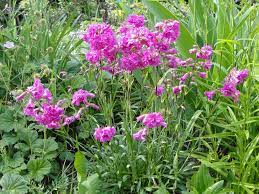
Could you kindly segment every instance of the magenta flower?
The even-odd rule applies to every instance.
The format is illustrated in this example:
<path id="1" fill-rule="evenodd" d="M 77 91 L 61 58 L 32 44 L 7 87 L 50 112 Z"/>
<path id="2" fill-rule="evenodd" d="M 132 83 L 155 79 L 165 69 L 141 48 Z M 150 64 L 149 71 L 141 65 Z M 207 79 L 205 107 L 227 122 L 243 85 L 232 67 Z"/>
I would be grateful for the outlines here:
<path id="1" fill-rule="evenodd" d="M 159 87 L 158 85 L 155 89 L 155 95 L 157 96 L 161 96 L 162 95 L 164 91 L 164 88 L 161 84 Z"/>
<path id="2" fill-rule="evenodd" d="M 114 127 L 106 126 L 108 127 L 100 128 L 100 127 L 95 129 L 94 136 L 96 140 L 103 143 L 104 142 L 112 141 L 110 140 L 115 136 L 116 132 L 116 129 Z"/>
<path id="3" fill-rule="evenodd" d="M 211 46 L 210 45 L 206 45 L 204 46 L 199 50 L 197 51 L 196 56 L 198 58 L 206 60 L 206 59 L 210 59 L 210 58 L 212 55 L 213 51 Z"/>
<path id="4" fill-rule="evenodd" d="M 208 61 L 205 61 L 203 66 L 205 70 L 207 70 L 211 69 L 212 65 L 211 61 L 210 60 L 206 60 Z"/>
<path id="5" fill-rule="evenodd" d="M 203 78 L 203 79 L 207 77 L 207 76 L 206 72 L 198 72 L 198 76 L 201 78 Z"/>
<path id="6" fill-rule="evenodd" d="M 35 120 L 40 124 L 44 126 L 49 129 L 59 129 L 61 126 L 62 119 L 64 116 L 64 109 L 56 105 L 53 105 L 45 103 L 46 104 L 42 104 L 41 108 L 35 115 Z"/>
<path id="7" fill-rule="evenodd" d="M 34 82 L 33 86 L 31 86 L 27 88 L 27 92 L 31 94 L 34 98 L 36 100 L 40 100 L 43 96 L 45 90 L 44 87 L 41 82 L 40 79 L 36 78 L 35 80 L 34 78 Z"/>
<path id="8" fill-rule="evenodd" d="M 90 50 L 86 55 L 86 59 L 90 61 L 90 63 L 96 64 L 94 63 L 96 63 L 102 59 L 104 59 L 110 63 L 114 61 L 116 57 L 115 56 L 117 52 L 116 46 L 117 44 L 114 32 L 110 26 L 106 24 L 92 24 L 90 25 L 89 25 L 87 30 L 84 36 L 83 35 L 83 40 L 90 45 Z"/>
<path id="9" fill-rule="evenodd" d="M 25 92 L 23 92 L 18 96 L 15 98 L 18 102 L 19 101 L 23 100 L 28 93 L 26 90 Z"/>
<path id="10" fill-rule="evenodd" d="M 137 117 L 137 121 L 140 122 L 142 122 L 145 126 L 149 128 L 162 127 L 167 127 L 167 125 L 165 121 L 164 120 L 163 115 L 162 117 L 161 113 L 157 112 L 151 112 L 153 113 L 144 114 Z"/>
<path id="11" fill-rule="evenodd" d="M 44 91 L 42 97 L 42 98 L 47 100 L 49 102 L 53 101 L 52 100 L 52 95 L 49 89 L 44 89 Z"/>
<path id="12" fill-rule="evenodd" d="M 68 125 L 69 125 L 75 121 L 76 120 L 75 116 L 71 116 L 69 117 L 65 117 L 63 124 L 63 126 Z"/>
<path id="13" fill-rule="evenodd" d="M 215 91 L 206 91 L 205 90 L 204 95 L 207 96 L 208 100 L 212 100 L 215 94 Z"/>
<path id="14" fill-rule="evenodd" d="M 235 101 L 233 102 L 237 102 L 239 98 L 240 94 L 240 92 L 236 89 L 236 85 L 232 83 L 225 83 L 223 87 L 221 88 L 220 89 L 221 94 L 226 97 L 233 97 L 231 98 Z"/>
<path id="15" fill-rule="evenodd" d="M 148 128 L 145 128 L 141 129 L 137 132 L 133 134 L 133 139 L 137 141 L 144 141 L 145 140 L 148 133 Z"/>
<path id="16" fill-rule="evenodd" d="M 181 83 L 184 83 L 185 82 L 188 77 L 189 77 L 190 73 L 186 73 L 181 77 L 179 79 Z"/>
<path id="17" fill-rule="evenodd" d="M 35 115 L 35 105 L 32 99 L 29 99 L 29 100 L 26 106 L 24 107 L 23 111 L 24 115 L 29 116 L 30 116 L 34 117 Z"/>
<path id="18" fill-rule="evenodd" d="M 139 16 L 139 15 L 132 14 L 128 16 L 127 21 L 129 24 L 133 25 L 137 28 L 139 27 L 143 27 L 145 23 L 145 17 L 142 15 Z"/>
<path id="19" fill-rule="evenodd" d="M 249 73 L 248 69 L 245 69 L 241 71 L 238 71 L 237 80 L 238 78 L 238 83 L 237 84 L 243 83 L 243 81 L 247 78 Z"/>
<path id="20" fill-rule="evenodd" d="M 182 89 L 182 86 L 176 86 L 172 88 L 174 94 L 177 95 L 180 93 L 181 93 Z"/>
<path id="21" fill-rule="evenodd" d="M 87 98 L 91 98 L 95 97 L 95 94 L 94 94 L 82 89 L 80 89 L 74 93 L 72 99 L 72 104 L 76 106 L 78 106 L 82 103 L 87 104 L 88 100 L 87 102 Z"/>
<path id="22" fill-rule="evenodd" d="M 180 25 L 178 21 L 174 20 L 165 20 L 165 21 L 157 23 L 155 26 L 159 33 L 158 37 L 159 39 L 164 41 L 169 44 L 170 44 L 176 41 L 180 35 Z"/>

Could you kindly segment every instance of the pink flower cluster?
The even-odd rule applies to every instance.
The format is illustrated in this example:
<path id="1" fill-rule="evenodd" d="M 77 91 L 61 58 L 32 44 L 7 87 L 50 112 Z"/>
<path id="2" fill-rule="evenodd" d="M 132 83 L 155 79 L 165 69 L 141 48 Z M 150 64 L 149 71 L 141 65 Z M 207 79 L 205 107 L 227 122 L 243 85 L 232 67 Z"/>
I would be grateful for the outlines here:
<path id="1" fill-rule="evenodd" d="M 104 142 L 106 142 L 111 141 L 111 140 L 116 133 L 116 129 L 113 127 L 108 126 L 106 127 L 100 128 L 100 127 L 95 129 L 94 136 L 96 140 L 103 143 Z"/>
<path id="2" fill-rule="evenodd" d="M 144 114 L 137 117 L 137 121 L 140 122 L 142 122 L 145 127 L 137 132 L 133 134 L 133 139 L 137 141 L 141 141 L 145 140 L 146 137 L 150 128 L 163 127 L 167 127 L 167 123 L 164 120 L 163 116 L 158 112 L 151 112 L 153 113 Z"/>
<path id="3" fill-rule="evenodd" d="M 203 79 L 207 78 L 207 72 L 212 66 L 211 59 L 213 52 L 212 48 L 210 45 L 206 45 L 200 48 L 196 46 L 189 50 L 190 55 L 191 54 L 196 54 L 196 59 L 195 61 L 191 58 L 184 60 L 177 56 L 177 54 L 167 56 L 168 60 L 168 66 L 176 71 L 177 69 L 181 67 L 181 68 L 185 69 L 185 73 L 179 74 L 175 73 L 175 75 L 179 81 L 178 85 L 173 87 L 172 90 L 175 95 L 177 95 L 181 93 L 183 88 L 186 86 L 187 79 L 191 82 L 195 80 L 195 76 L 200 78 Z"/>
<path id="4" fill-rule="evenodd" d="M 109 64 L 102 69 L 116 74 L 121 71 L 132 71 L 150 66 L 156 67 L 161 64 L 161 57 L 166 55 L 175 49 L 171 49 L 171 45 L 177 40 L 180 34 L 180 26 L 178 21 L 170 20 L 162 22 L 156 24 L 154 32 L 144 26 L 145 22 L 144 16 L 130 15 L 126 21 L 119 27 L 117 34 L 116 35 L 109 25 L 105 24 L 91 24 L 86 31 L 83 40 L 90 45 L 90 50 L 86 53 L 86 58 L 91 64 L 96 64 L 105 61 Z"/>
<path id="5" fill-rule="evenodd" d="M 62 127 L 60 126 L 68 125 L 75 121 L 80 119 L 81 114 L 85 107 L 80 108 L 78 112 L 77 112 L 72 116 L 66 116 L 65 111 L 61 106 L 63 100 L 58 101 L 57 103 L 53 103 L 52 99 L 52 95 L 50 91 L 44 87 L 40 80 L 36 78 L 33 85 L 27 88 L 25 92 L 24 92 L 15 99 L 19 101 L 23 100 L 27 96 L 29 96 L 29 100 L 23 109 L 24 115 L 29 116 L 33 118 L 41 125 L 49 129 L 58 129 Z M 94 97 L 95 95 L 85 90 L 81 89 L 74 93 L 73 97 L 72 102 L 75 106 L 79 106 L 82 101 L 87 107 L 92 106 L 90 107 L 98 108 L 98 106 L 87 101 L 87 97 Z"/>
<path id="6" fill-rule="evenodd" d="M 224 83 L 222 88 L 219 88 L 219 92 L 222 93 L 220 94 L 226 97 L 230 97 L 232 98 L 234 102 L 237 102 L 239 100 L 240 92 L 241 91 L 237 90 L 237 85 L 238 85 L 244 82 L 244 81 L 248 76 L 248 69 L 246 69 L 239 71 L 235 69 L 237 68 L 233 68 L 230 72 L 228 76 L 225 78 Z M 214 91 L 206 91 L 204 94 L 207 96 L 208 100 L 212 100 L 217 90 L 212 90 Z"/>

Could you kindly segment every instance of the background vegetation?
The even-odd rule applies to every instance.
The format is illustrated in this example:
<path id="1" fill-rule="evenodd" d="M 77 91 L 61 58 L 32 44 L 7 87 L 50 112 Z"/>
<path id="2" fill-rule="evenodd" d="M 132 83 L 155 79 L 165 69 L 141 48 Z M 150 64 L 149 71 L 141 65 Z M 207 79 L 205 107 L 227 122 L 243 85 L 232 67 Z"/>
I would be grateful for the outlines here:
<path id="1" fill-rule="evenodd" d="M 22 0 L 24 1 L 1 1 L 0 30 L 0 187 L 1 193 L 158 193 L 259 193 L 259 148 L 259 87 L 258 36 L 259 27 L 258 4 L 253 1 L 214 0 L 164 1 L 147 0 L 139 1 L 87 1 L 81 0 L 75 1 Z M 189 57 L 188 50 L 194 45 L 202 46 L 208 43 L 214 47 L 213 66 L 206 80 L 197 82 L 198 87 L 192 87 L 179 98 L 164 95 L 160 98 L 154 97 L 153 90 L 157 82 L 173 82 L 167 71 L 147 69 L 137 71 L 130 75 L 120 75 L 115 77 L 106 72 L 97 72 L 84 58 L 88 47 L 79 37 L 89 23 L 106 21 L 116 28 L 130 13 L 144 14 L 149 27 L 153 28 L 155 22 L 170 18 L 178 20 L 181 24 L 181 36 L 175 45 L 183 58 Z M 71 98 L 71 91 L 83 88 L 98 94 L 95 103 L 101 106 L 101 111 L 88 110 L 81 120 L 68 127 L 57 130 L 47 130 L 22 114 L 23 105 L 15 101 L 14 96 L 32 84 L 34 75 L 40 77 L 45 86 L 51 90 L 55 99 Z M 220 87 L 225 77 L 233 67 L 249 69 L 249 77 L 240 88 L 241 95 L 238 103 L 233 103 L 230 99 L 219 97 L 209 102 L 203 95 L 204 91 Z M 145 112 L 150 112 L 157 110 L 162 111 L 169 126 L 143 143 L 135 142 L 127 135 L 137 130 L 136 117 Z M 114 125 L 118 131 L 111 143 L 101 144 L 93 140 L 93 130 L 98 125 Z M 4 45 L 7 41 L 15 43 L 13 48 L 8 48 Z"/>

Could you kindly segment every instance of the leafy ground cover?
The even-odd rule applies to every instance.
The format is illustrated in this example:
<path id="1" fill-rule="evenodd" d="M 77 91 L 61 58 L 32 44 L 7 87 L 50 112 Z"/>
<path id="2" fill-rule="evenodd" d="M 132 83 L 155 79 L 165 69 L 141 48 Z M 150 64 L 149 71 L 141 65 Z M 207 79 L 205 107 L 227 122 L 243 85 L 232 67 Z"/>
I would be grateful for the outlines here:
<path id="1" fill-rule="evenodd" d="M 258 193 L 259 189 L 259 143 L 259 104 L 258 21 L 258 4 L 252 1 L 195 0 L 163 1 L 150 0 L 136 1 L 67 1 L 27 0 L 2 2 L 0 20 L 0 150 L 0 193 L 7 193 L 144 193 L 166 194 L 171 193 Z"/>

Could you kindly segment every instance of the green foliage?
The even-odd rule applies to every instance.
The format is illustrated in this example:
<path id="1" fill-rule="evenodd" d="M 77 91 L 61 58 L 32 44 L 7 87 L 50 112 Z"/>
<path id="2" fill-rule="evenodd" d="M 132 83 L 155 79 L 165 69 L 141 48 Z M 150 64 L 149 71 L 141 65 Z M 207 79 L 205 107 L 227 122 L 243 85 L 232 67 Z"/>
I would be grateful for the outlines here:
<path id="1" fill-rule="evenodd" d="M 45 175 L 49 174 L 51 169 L 51 165 L 49 161 L 42 159 L 36 159 L 34 160 L 30 160 L 27 165 L 28 170 L 29 172 L 29 176 L 33 179 L 40 182 L 44 177 L 44 175 Z"/>
<path id="2" fill-rule="evenodd" d="M 259 97 L 258 22 L 258 4 L 244 1 L 237 5 L 235 1 L 213 0 L 193 0 L 185 1 L 181 0 L 163 1 L 153 0 L 133 1 L 107 1 L 103 3 L 99 1 L 61 1 L 57 3 L 38 0 L 34 0 L 29 3 L 11 4 L 2 12 L 4 8 L 0 8 L 0 154 L 0 193 L 79 193 L 86 194 L 109 193 L 154 193 L 158 194 L 177 193 L 217 194 L 222 193 L 258 193 L 259 189 L 258 125 L 259 115 Z M 155 22 L 165 19 L 175 19 L 180 21 L 181 37 L 175 44 L 181 56 L 185 59 L 191 56 L 188 51 L 194 44 L 199 46 L 210 44 L 214 47 L 213 66 L 206 80 L 196 80 L 196 85 L 184 90 L 182 95 L 176 97 L 172 95 L 171 88 L 167 88 L 167 93 L 158 98 L 153 93 L 155 87 L 160 84 L 175 85 L 174 69 L 148 68 L 131 73 L 114 76 L 97 70 L 86 62 L 84 55 L 88 48 L 77 35 L 84 31 L 88 23 L 102 21 L 107 12 L 107 21 L 115 28 L 129 13 L 145 14 L 147 24 L 152 28 Z M 31 85 L 34 74 L 41 78 L 45 86 L 51 90 L 55 102 L 62 98 L 67 99 L 63 106 L 71 116 L 75 112 L 67 103 L 71 98 L 71 93 L 80 88 L 96 93 L 95 103 L 101 106 L 100 111 L 88 110 L 83 113 L 81 120 L 59 130 L 47 130 L 22 114 L 23 103 L 16 103 L 14 96 Z M 234 103 L 228 99 L 217 95 L 214 100 L 208 101 L 204 96 L 204 91 L 220 88 L 224 78 L 233 67 L 249 69 L 249 78 L 238 88 L 241 92 L 239 103 Z M 151 130 L 145 142 L 134 142 L 131 135 L 139 129 L 135 116 L 151 111 L 161 111 L 169 126 L 163 129 Z M 94 127 L 114 125 L 117 131 L 116 135 L 110 143 L 98 143 L 93 140 Z M 8 49 L 3 46 L 6 41 L 14 42 L 15 48 Z"/>
<path id="3" fill-rule="evenodd" d="M 6 174 L 1 178 L 0 182 L 1 188 L 2 186 L 3 193 L 18 194 L 18 193 L 23 194 L 27 193 L 28 189 L 27 183 L 22 176 L 15 174 Z"/>

